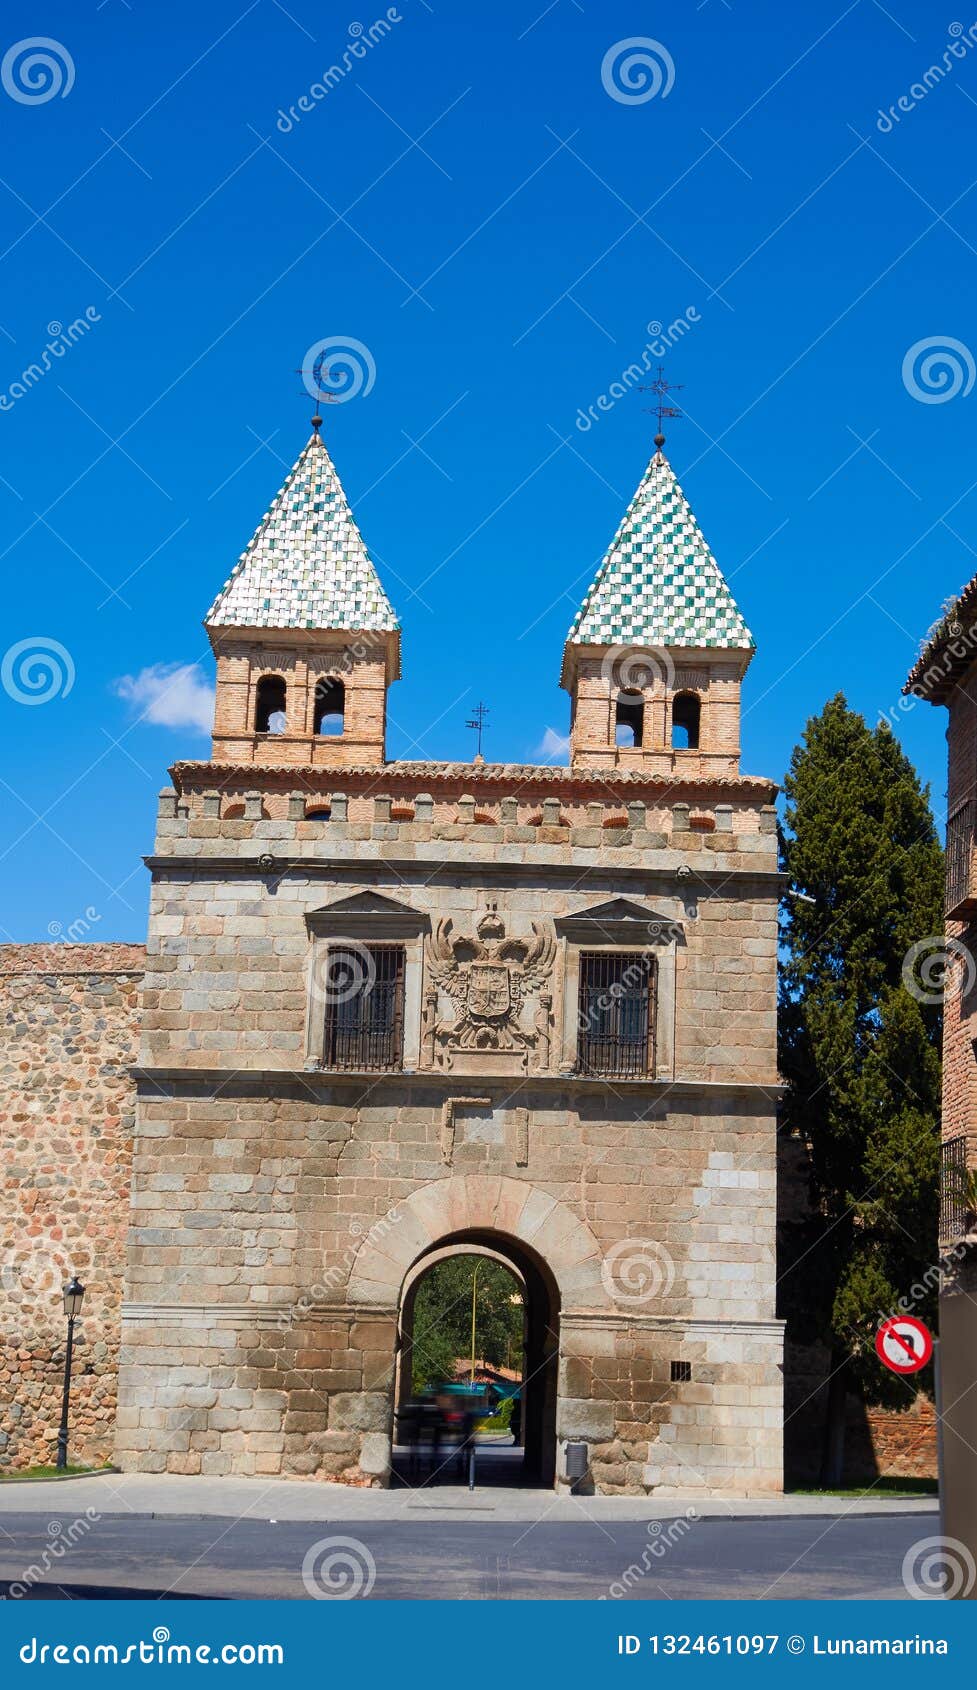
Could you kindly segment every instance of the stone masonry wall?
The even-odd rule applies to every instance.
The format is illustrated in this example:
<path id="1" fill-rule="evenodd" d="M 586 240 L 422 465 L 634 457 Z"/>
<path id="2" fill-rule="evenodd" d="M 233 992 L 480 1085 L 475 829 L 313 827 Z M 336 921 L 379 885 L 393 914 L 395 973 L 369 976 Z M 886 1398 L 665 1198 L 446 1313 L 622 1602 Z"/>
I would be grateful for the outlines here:
<path id="1" fill-rule="evenodd" d="M 259 1083 L 239 1076 L 232 1081 L 168 1082 L 163 1096 L 144 1090 L 134 1178 L 126 1352 L 119 1411 L 119 1459 L 127 1469 L 189 1473 L 310 1474 L 367 1483 L 389 1468 L 397 1291 L 416 1249 L 481 1218 L 510 1239 L 523 1239 L 533 1204 L 542 1219 L 528 1241 L 563 1284 L 559 1436 L 590 1442 L 594 1477 L 603 1490 L 708 1488 L 712 1494 L 763 1493 L 780 1488 L 780 1334 L 773 1320 L 772 1116 L 704 1103 L 654 1107 L 634 1096 L 607 1105 L 573 1087 L 522 1086 L 517 1106 L 529 1114 L 525 1164 L 517 1164 L 506 1128 L 510 1088 L 486 1084 L 503 1131 L 459 1142 L 446 1162 L 442 1141 L 443 1087 L 422 1079 L 389 1079 L 382 1089 L 320 1078 Z M 601 1286 L 606 1261 L 623 1289 L 620 1305 Z M 689 1361 L 690 1381 L 672 1381 L 671 1363 Z"/>
<path id="2" fill-rule="evenodd" d="M 153 1471 L 310 1474 L 372 1484 L 388 1477 L 398 1296 L 410 1267 L 446 1238 L 477 1237 L 517 1247 L 551 1277 L 561 1306 L 557 1438 L 587 1441 L 599 1489 L 767 1494 L 781 1487 L 781 1328 L 774 1318 L 776 845 L 768 788 L 746 782 L 699 793 L 604 792 L 541 781 L 535 814 L 523 789 L 452 793 L 459 776 L 426 767 L 413 777 L 433 791 L 346 799 L 359 777 L 347 769 L 327 820 L 304 821 L 304 795 L 265 788 L 246 797 L 244 817 L 227 820 L 209 766 L 183 766 L 183 794 L 164 794 L 154 868 L 117 1453 L 123 1466 Z M 660 959 L 660 1030 L 669 1061 L 649 1079 L 604 1081 L 577 1075 L 572 938 L 559 938 L 544 997 L 529 995 L 513 1052 L 448 1051 L 435 1032 L 453 1013 L 433 981 L 426 939 L 407 939 L 404 1073 L 345 1076 L 324 1072 L 316 1056 L 317 925 L 339 901 L 366 897 L 418 935 L 450 917 L 453 934 L 470 935 L 488 907 L 509 938 L 529 940 L 535 922 L 553 933 L 611 899 L 638 907 L 637 935 L 653 932 Z M 393 787 L 411 774 L 395 765 L 382 776 Z"/>
<path id="3" fill-rule="evenodd" d="M 3 1146 L 3 1199 L 0 1232 L 0 1467 L 15 1469 L 52 1460 L 60 1414 L 65 1332 L 61 1287 L 76 1272 L 89 1289 L 75 1333 L 70 1459 L 95 1465 L 111 1456 L 115 1415 L 120 1313 L 134 1112 L 134 1087 L 129 1071 L 138 1047 L 139 991 L 145 956 L 142 946 L 121 944 L 0 945 L 0 1130 Z"/>

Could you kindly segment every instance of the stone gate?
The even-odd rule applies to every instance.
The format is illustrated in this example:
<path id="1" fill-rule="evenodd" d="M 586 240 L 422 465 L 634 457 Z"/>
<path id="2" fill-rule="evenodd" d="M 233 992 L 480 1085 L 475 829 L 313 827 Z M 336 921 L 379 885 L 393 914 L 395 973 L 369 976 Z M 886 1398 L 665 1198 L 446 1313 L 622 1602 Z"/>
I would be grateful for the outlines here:
<path id="1" fill-rule="evenodd" d="M 782 1329 L 775 1317 L 775 1008 L 777 849 L 772 783 L 739 774 L 740 689 L 753 642 L 662 451 L 654 456 L 568 636 L 562 671 L 572 710 L 569 767 L 386 761 L 385 696 L 400 672 L 400 631 L 317 430 L 207 616 L 219 676 L 212 759 L 177 764 L 160 800 L 145 984 L 116 1456 L 123 1467 L 149 1471 L 315 1475 L 357 1483 L 387 1482 L 406 1286 L 435 1252 L 462 1244 L 497 1252 L 522 1274 L 536 1323 L 527 1393 L 527 1445 L 545 1482 L 565 1483 L 564 1442 L 584 1440 L 598 1490 L 761 1495 L 781 1488 Z"/>

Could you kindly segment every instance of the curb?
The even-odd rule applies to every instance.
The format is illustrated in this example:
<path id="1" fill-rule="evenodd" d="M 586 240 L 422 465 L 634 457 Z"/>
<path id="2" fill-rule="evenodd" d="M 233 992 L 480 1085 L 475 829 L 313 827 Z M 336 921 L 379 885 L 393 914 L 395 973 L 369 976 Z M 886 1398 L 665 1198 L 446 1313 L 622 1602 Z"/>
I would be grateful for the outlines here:
<path id="1" fill-rule="evenodd" d="M 18 1475 L 14 1473 L 0 1477 L 0 1487 L 18 1485 L 47 1484 L 60 1484 L 77 1480 L 85 1480 L 105 1476 L 120 1475 L 122 1470 L 113 1466 L 74 1473 L 44 1475 Z"/>

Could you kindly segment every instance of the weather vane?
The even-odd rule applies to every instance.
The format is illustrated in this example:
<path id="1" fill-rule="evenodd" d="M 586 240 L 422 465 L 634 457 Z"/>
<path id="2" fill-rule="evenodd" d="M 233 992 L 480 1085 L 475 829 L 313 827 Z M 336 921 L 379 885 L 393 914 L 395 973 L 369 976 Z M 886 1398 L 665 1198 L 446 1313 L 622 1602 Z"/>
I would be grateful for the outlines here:
<path id="1" fill-rule="evenodd" d="M 489 707 L 480 701 L 474 708 L 472 718 L 467 720 L 465 726 L 477 734 L 477 757 L 482 758 L 482 737 L 485 730 L 485 719 L 489 713 Z"/>
<path id="2" fill-rule="evenodd" d="M 656 398 L 657 403 L 646 408 L 658 418 L 658 431 L 654 439 L 655 446 L 660 452 L 665 442 L 665 437 L 662 431 L 663 420 L 682 417 L 681 410 L 667 403 L 668 393 L 681 391 L 684 384 L 669 384 L 664 377 L 664 365 L 658 364 L 656 379 L 650 384 L 640 387 L 639 391 L 652 393 Z"/>
<path id="3" fill-rule="evenodd" d="M 325 353 L 321 351 L 311 366 L 311 371 L 306 364 L 293 372 L 302 375 L 304 390 L 314 399 L 316 406 L 316 413 L 311 420 L 313 431 L 318 434 L 323 419 L 318 409 L 322 401 L 328 404 L 340 403 L 339 397 L 325 388 L 324 383 L 331 379 L 331 371 L 325 365 Z"/>

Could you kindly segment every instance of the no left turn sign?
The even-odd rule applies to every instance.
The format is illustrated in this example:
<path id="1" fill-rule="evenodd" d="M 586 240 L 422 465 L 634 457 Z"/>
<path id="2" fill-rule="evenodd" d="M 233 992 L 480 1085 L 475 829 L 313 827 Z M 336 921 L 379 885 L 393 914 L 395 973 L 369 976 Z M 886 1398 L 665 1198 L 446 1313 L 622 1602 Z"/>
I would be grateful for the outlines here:
<path id="1" fill-rule="evenodd" d="M 933 1340 L 928 1328 L 913 1316 L 898 1316 L 886 1320 L 880 1328 L 876 1338 L 876 1351 L 884 1365 L 897 1374 L 911 1374 L 923 1369 L 931 1358 L 933 1351 Z"/>

